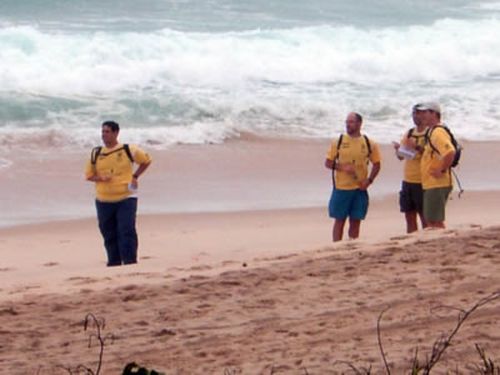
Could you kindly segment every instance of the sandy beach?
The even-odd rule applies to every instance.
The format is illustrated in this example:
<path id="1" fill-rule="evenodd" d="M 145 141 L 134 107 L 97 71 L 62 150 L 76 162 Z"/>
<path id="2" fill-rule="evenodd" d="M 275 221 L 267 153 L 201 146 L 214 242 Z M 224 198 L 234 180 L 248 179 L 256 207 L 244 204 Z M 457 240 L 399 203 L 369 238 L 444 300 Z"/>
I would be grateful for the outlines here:
<path id="1" fill-rule="evenodd" d="M 432 375 L 500 375 L 500 117 L 500 0 L 368 1 L 114 0 L 0 0 L 0 375 L 119 375 L 130 361 L 165 375 L 369 375 L 429 374 L 422 368 L 432 365 Z M 398 203 L 405 163 L 395 157 L 394 142 L 404 142 L 414 124 L 433 124 L 438 117 L 464 149 L 456 172 L 464 192 L 460 195 L 457 181 L 446 208 L 446 228 L 406 234 L 406 223 Z M 95 183 L 86 180 L 84 173 L 96 145 L 115 145 L 117 127 L 119 123 L 118 143 L 140 147 L 152 157 L 152 165 L 133 168 L 138 181 L 127 186 L 137 195 L 138 263 L 110 268 L 96 218 Z M 358 148 L 374 152 L 372 141 L 380 146 L 381 171 L 369 187 L 369 209 L 358 239 L 341 241 L 333 243 L 328 207 L 332 186 L 332 171 L 324 167 L 327 153 L 340 134 L 356 130 L 358 123 L 371 143 L 342 143 L 341 161 L 355 168 L 353 181 L 365 177 L 362 162 L 356 155 Z M 116 160 L 98 161 L 99 176 L 90 179 L 112 181 L 108 186 L 99 186 L 100 197 L 125 197 L 129 173 L 127 154 L 115 149 Z M 438 149 L 450 147 L 439 134 L 431 143 Z M 135 152 L 137 162 L 150 159 Z"/>
<path id="2" fill-rule="evenodd" d="M 500 160 L 497 143 L 468 143 L 459 172 L 466 191 L 459 200 L 455 191 L 448 207 L 447 231 L 424 231 L 407 237 L 402 216 L 398 211 L 397 194 L 402 169 L 389 146 L 383 146 L 384 170 L 373 188 L 369 215 L 362 227 L 361 240 L 331 244 L 331 222 L 325 208 L 329 192 L 329 175 L 322 165 L 328 141 L 301 141 L 248 138 L 210 146 L 180 146 L 168 151 L 153 151 L 155 165 L 142 181 L 139 219 L 140 263 L 134 266 L 106 269 L 105 256 L 94 216 L 91 186 L 81 178 L 84 157 L 76 153 L 15 156 L 10 167 L 0 170 L 2 212 L 0 234 L 0 374 L 57 374 L 80 364 L 95 368 L 98 348 L 87 348 L 88 332 L 83 332 L 82 321 L 88 312 L 106 319 L 105 332 L 117 338 L 105 347 L 103 374 L 115 374 L 130 360 L 172 374 L 305 374 L 326 374 L 349 373 L 349 364 L 383 372 L 376 334 L 377 316 L 387 307 L 382 326 L 387 356 L 397 374 L 408 368 L 417 345 L 423 361 L 435 339 L 454 327 L 458 310 L 438 306 L 468 309 L 478 300 L 497 291 L 500 236 L 498 217 L 500 177 L 493 173 Z M 480 360 L 473 345 L 478 342 L 493 359 L 500 356 L 499 304 L 493 301 L 468 320 L 438 367 L 438 373 L 459 367 L 461 373 L 471 373 Z"/>

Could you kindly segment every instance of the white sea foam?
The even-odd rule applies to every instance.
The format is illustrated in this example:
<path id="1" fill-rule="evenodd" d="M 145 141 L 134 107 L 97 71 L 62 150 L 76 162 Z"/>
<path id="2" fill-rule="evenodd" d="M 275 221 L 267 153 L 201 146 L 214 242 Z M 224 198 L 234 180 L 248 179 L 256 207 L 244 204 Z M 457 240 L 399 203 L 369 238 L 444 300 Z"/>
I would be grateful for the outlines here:
<path id="1" fill-rule="evenodd" d="M 185 33 L 169 30 L 150 33 L 93 33 L 81 34 L 43 33 L 32 27 L 8 27 L 0 30 L 0 70 L 2 74 L 3 90 L 21 91 L 45 95 L 91 95 L 113 93 L 129 90 L 139 94 L 152 90 L 163 90 L 178 85 L 232 88 L 252 80 L 287 83 L 339 82 L 344 81 L 361 84 L 375 84 L 393 82 L 467 80 L 499 73 L 500 48 L 496 33 L 500 27 L 499 19 L 472 21 L 442 20 L 430 26 L 365 30 L 348 27 L 315 27 L 284 30 L 254 31 L 235 33 Z"/>
<path id="2" fill-rule="evenodd" d="M 68 130 L 60 127 L 42 128 L 35 127 L 26 129 L 15 129 L 11 127 L 0 129 L 0 148 L 7 149 L 19 148 L 32 151 L 34 147 L 41 150 L 52 151 L 56 149 L 79 149 L 92 147 L 101 144 L 99 127 L 84 129 L 74 129 Z M 212 124 L 195 123 L 189 126 L 144 128 L 123 128 L 120 133 L 120 140 L 125 143 L 139 144 L 146 145 L 151 148 L 162 148 L 181 143 L 193 144 L 222 143 L 225 139 L 238 136 L 237 131 L 232 131 L 230 127 L 223 127 Z M 10 166 L 10 161 L 0 158 L 0 167 Z"/>
<path id="3" fill-rule="evenodd" d="M 161 147 L 176 143 L 220 142 L 245 130 L 266 134 L 306 137 L 324 137 L 341 130 L 344 116 L 349 110 L 356 110 L 366 115 L 368 131 L 387 143 L 409 124 L 409 108 L 416 101 L 432 99 L 443 103 L 447 121 L 453 124 L 460 137 L 472 139 L 500 138 L 496 125 L 500 117 L 500 44 L 497 37 L 500 21 L 493 18 L 470 20 L 443 19 L 427 26 L 368 28 L 321 26 L 288 29 L 217 33 L 180 32 L 167 29 L 153 32 L 99 32 L 69 33 L 41 31 L 33 27 L 4 26 L 0 31 L 0 94 L 1 118 L 0 145 L 11 146 L 16 143 L 37 142 L 38 136 L 58 147 L 67 144 L 82 145 L 95 138 L 95 130 L 103 119 L 114 118 L 131 130 L 131 141 L 145 141 Z"/>

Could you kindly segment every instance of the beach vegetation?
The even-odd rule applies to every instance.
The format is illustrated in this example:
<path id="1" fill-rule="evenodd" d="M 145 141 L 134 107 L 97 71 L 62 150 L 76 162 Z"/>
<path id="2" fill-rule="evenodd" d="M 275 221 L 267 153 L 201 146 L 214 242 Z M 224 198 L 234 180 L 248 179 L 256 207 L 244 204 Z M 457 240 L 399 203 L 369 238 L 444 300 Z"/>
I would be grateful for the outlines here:
<path id="1" fill-rule="evenodd" d="M 430 349 L 422 354 L 418 345 L 414 350 L 414 354 L 409 364 L 407 374 L 416 375 L 429 375 L 443 359 L 446 352 L 452 345 L 453 341 L 468 319 L 480 308 L 500 298 L 500 292 L 495 292 L 479 300 L 466 310 L 452 306 L 439 305 L 430 310 L 435 313 L 440 310 L 454 310 L 458 312 L 456 324 L 449 331 L 442 334 L 435 340 Z M 113 343 L 115 337 L 111 334 L 104 334 L 105 324 L 105 319 L 96 317 L 93 313 L 88 313 L 83 322 L 83 328 L 85 332 L 90 331 L 88 335 L 88 348 L 98 347 L 97 358 L 93 365 L 79 364 L 75 366 L 57 366 L 71 375 L 100 375 L 103 366 L 104 354 L 106 346 Z M 500 365 L 491 358 L 479 343 L 474 344 L 480 360 L 476 363 L 467 365 L 468 370 L 481 375 L 500 375 Z M 394 368 L 394 363 L 389 363 L 388 354 L 384 348 L 382 337 L 383 330 L 382 321 L 385 313 L 391 309 L 387 307 L 378 315 L 376 327 L 378 346 L 385 374 L 392 375 Z M 357 375 L 369 375 L 373 373 L 372 364 L 365 366 L 343 360 L 336 360 L 333 368 L 345 367 L 344 371 L 339 369 L 341 374 L 350 373 Z M 164 374 L 138 366 L 134 361 L 125 366 L 122 374 Z M 226 368 L 222 375 L 230 375 L 243 374 L 239 368 Z M 269 375 L 274 375 L 281 371 L 273 365 L 270 370 Z M 304 375 L 310 374 L 305 366 L 301 368 Z M 36 374 L 41 374 L 41 366 Z M 455 372 L 459 373 L 458 366 Z"/>
<path id="2" fill-rule="evenodd" d="M 451 306 L 446 306 L 442 305 L 432 309 L 431 312 L 444 309 L 458 311 L 457 321 L 454 327 L 448 332 L 443 334 L 435 340 L 429 352 L 422 361 L 418 347 L 415 348 L 414 353 L 408 374 L 415 375 L 430 375 L 435 366 L 442 360 L 445 353 L 450 346 L 464 324 L 476 310 L 496 300 L 500 299 L 500 292 L 495 292 L 481 299 L 468 309 L 462 309 Z M 475 372 L 482 375 L 500 375 L 500 366 L 487 356 L 484 350 L 477 342 L 475 346 L 481 360 L 479 364 L 474 365 Z M 379 314 L 377 321 L 377 336 L 380 353 L 386 374 L 392 375 L 392 366 L 388 363 L 387 355 L 383 347 L 381 322 L 384 315 L 390 308 L 389 306 Z M 360 367 L 348 361 L 336 361 L 336 364 L 342 364 L 347 366 L 356 375 L 370 375 L 372 372 L 371 367 Z"/>

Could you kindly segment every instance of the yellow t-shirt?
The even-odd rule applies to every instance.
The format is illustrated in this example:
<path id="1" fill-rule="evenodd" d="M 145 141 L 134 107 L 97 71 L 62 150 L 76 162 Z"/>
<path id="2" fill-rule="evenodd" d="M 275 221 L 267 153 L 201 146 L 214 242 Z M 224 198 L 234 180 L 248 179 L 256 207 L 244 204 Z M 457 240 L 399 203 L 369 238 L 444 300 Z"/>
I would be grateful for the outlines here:
<path id="1" fill-rule="evenodd" d="M 96 182 L 96 199 L 105 202 L 116 202 L 130 197 L 133 193 L 129 190 L 128 185 L 132 180 L 133 170 L 133 164 L 128 157 L 122 144 L 119 144 L 114 147 L 109 149 L 103 146 L 94 166 L 89 157 L 85 169 L 85 173 L 86 179 L 94 175 L 107 176 L 111 176 L 111 180 L 106 182 Z M 151 156 L 135 145 L 130 145 L 129 147 L 135 163 L 141 164 L 151 162 Z"/>
<path id="2" fill-rule="evenodd" d="M 381 161 L 381 154 L 378 146 L 374 141 L 370 139 L 371 154 L 368 156 L 369 152 L 366 140 L 364 136 L 356 137 L 351 137 L 347 134 L 343 134 L 340 150 L 337 150 L 338 138 L 333 140 L 327 154 L 327 159 L 343 164 L 348 163 L 355 165 L 356 177 L 342 171 L 335 170 L 335 183 L 337 189 L 348 190 L 358 189 L 360 182 L 368 177 L 368 162 L 377 163 Z M 338 159 L 336 159 L 338 153 Z"/>
<path id="3" fill-rule="evenodd" d="M 448 134 L 442 127 L 437 127 L 433 129 L 429 129 L 430 133 L 430 141 L 438 152 L 433 150 L 429 142 L 426 143 L 422 157 L 421 162 L 422 186 L 424 190 L 428 189 L 444 187 L 452 187 L 452 182 L 451 173 L 449 169 L 440 177 L 438 178 L 433 177 L 430 173 L 431 169 L 440 168 L 442 164 L 442 158 L 451 152 L 455 151 L 454 147 Z"/>
<path id="4" fill-rule="evenodd" d="M 426 129 L 420 132 L 414 127 L 410 138 L 415 141 L 417 146 L 419 146 L 419 150 L 416 155 L 414 159 L 406 160 L 404 166 L 404 175 L 403 180 L 410 183 L 422 183 L 421 172 L 421 160 L 425 143 L 425 137 Z M 408 135 L 410 131 L 406 132 L 401 140 L 400 144 L 403 145 L 408 141 Z"/>

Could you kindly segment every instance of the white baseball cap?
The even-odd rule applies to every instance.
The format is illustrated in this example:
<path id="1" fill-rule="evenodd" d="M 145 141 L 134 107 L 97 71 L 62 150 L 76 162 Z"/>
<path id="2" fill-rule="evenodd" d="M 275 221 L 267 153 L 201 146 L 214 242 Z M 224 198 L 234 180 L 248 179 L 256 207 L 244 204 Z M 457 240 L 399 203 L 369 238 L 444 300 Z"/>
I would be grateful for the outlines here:
<path id="1" fill-rule="evenodd" d="M 429 110 L 437 113 L 441 113 L 441 108 L 439 104 L 435 102 L 427 102 L 423 103 L 420 103 L 415 105 L 413 108 L 418 111 L 424 111 Z"/>

